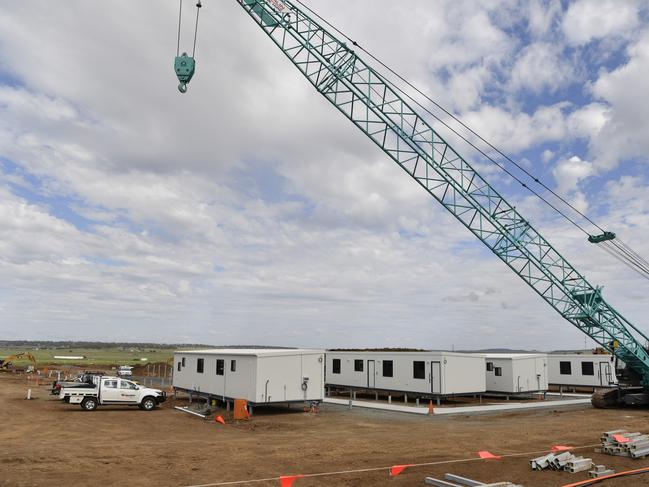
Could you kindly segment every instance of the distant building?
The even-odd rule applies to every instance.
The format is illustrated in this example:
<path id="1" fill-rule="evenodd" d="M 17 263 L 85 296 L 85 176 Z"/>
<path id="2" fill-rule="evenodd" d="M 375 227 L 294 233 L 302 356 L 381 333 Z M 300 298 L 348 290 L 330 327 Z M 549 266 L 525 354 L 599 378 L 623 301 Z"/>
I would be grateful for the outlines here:
<path id="1" fill-rule="evenodd" d="M 206 397 L 230 401 L 243 398 L 253 405 L 307 401 L 312 402 L 321 402 L 324 396 L 324 351 L 304 349 L 206 349 L 174 352 L 174 364 L 173 385 L 174 389 Z"/>
<path id="2" fill-rule="evenodd" d="M 437 351 L 327 351 L 326 360 L 326 381 L 327 385 L 364 389 L 410 393 L 414 395 L 439 397 L 457 394 L 467 394 L 485 392 L 485 356 L 474 354 Z"/>
<path id="3" fill-rule="evenodd" d="M 486 364 L 486 389 L 490 392 L 515 393 L 544 392 L 548 390 L 548 359 L 547 354 L 537 353 L 484 353 Z"/>
<path id="4" fill-rule="evenodd" d="M 614 357 L 609 354 L 580 353 L 576 352 L 572 353 L 561 352 L 548 354 L 548 374 L 550 385 L 581 387 L 609 387 L 617 385 L 617 378 L 615 372 L 615 366 Z"/>

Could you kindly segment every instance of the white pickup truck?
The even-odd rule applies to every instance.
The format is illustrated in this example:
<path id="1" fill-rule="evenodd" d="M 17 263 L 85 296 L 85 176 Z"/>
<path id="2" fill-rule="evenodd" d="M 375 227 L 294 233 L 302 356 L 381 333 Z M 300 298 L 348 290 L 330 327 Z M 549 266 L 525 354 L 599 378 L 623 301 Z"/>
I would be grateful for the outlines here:
<path id="1" fill-rule="evenodd" d="M 94 411 L 98 405 L 138 405 L 140 409 L 148 411 L 152 410 L 158 405 L 166 400 L 166 393 L 160 390 L 143 387 L 123 378 L 104 376 L 95 376 L 95 387 L 90 386 L 85 388 L 73 387 L 64 387 L 60 390 L 59 399 L 72 404 L 80 404 L 81 408 L 87 411 Z"/>

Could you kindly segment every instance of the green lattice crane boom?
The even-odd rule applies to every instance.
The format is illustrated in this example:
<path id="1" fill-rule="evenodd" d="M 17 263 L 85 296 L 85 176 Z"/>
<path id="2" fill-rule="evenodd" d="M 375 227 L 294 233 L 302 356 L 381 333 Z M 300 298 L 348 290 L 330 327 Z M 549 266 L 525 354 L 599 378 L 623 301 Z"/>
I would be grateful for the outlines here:
<path id="1" fill-rule="evenodd" d="M 565 319 L 625 363 L 633 371 L 636 385 L 649 386 L 649 355 L 639 340 L 649 341 L 646 336 L 603 299 L 601 289 L 590 284 L 558 251 L 413 109 L 385 78 L 369 65 L 348 45 L 336 37 L 291 0 L 237 0 L 241 6 L 319 92 L 441 204 Z"/>

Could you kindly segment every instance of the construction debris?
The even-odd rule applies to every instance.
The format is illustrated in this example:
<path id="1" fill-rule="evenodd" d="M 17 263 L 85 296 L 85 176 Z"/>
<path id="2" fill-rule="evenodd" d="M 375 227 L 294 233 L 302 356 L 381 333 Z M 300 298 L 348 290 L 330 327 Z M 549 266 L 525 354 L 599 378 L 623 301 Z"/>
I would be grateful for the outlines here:
<path id="1" fill-rule="evenodd" d="M 611 455 L 635 458 L 642 458 L 649 455 L 649 435 L 636 432 L 631 433 L 625 430 L 614 430 L 603 433 L 601 437 L 601 441 L 602 447 L 599 452 Z"/>
<path id="2" fill-rule="evenodd" d="M 202 414 L 202 413 L 190 410 L 191 409 L 187 407 L 183 407 L 175 406 L 174 409 L 197 416 L 207 420 L 208 414 Z"/>
<path id="3" fill-rule="evenodd" d="M 530 465 L 533 470 L 542 470 L 546 469 L 561 470 L 573 473 L 581 472 L 591 469 L 593 466 L 592 459 L 582 457 L 578 457 L 569 452 L 562 452 L 564 453 L 556 454 L 552 453 L 530 460 Z"/>
<path id="4" fill-rule="evenodd" d="M 514 487 L 524 487 L 524 486 L 507 482 L 485 483 L 448 473 L 444 475 L 444 480 L 435 479 L 431 477 L 425 477 L 425 484 L 440 487 Z"/>
<path id="5" fill-rule="evenodd" d="M 610 469 L 603 465 L 595 465 L 594 469 L 589 471 L 589 474 L 591 478 L 598 478 L 614 474 L 615 472 L 614 470 Z"/>

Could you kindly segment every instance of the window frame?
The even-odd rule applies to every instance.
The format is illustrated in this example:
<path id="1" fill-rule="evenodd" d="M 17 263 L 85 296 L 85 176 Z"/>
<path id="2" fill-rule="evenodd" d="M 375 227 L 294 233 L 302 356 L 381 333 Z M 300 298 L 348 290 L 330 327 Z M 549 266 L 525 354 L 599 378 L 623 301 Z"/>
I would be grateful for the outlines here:
<path id="1" fill-rule="evenodd" d="M 502 367 L 494 367 L 494 375 L 497 377 L 502 377 Z"/>
<path id="2" fill-rule="evenodd" d="M 216 367 L 215 369 L 216 375 L 220 376 L 224 376 L 225 374 L 225 360 L 223 359 L 216 359 Z"/>
<path id="3" fill-rule="evenodd" d="M 231 359 L 230 364 L 230 371 L 232 372 L 236 372 L 237 363 L 236 359 Z"/>
<path id="4" fill-rule="evenodd" d="M 203 358 L 197 358 L 196 371 L 196 373 L 204 374 L 204 369 L 205 359 Z"/>
<path id="5" fill-rule="evenodd" d="M 572 375 L 572 365 L 571 361 L 559 361 L 559 374 L 562 375 Z M 565 368 L 567 366 L 567 373 Z"/>
<path id="6" fill-rule="evenodd" d="M 486 362 L 486 371 L 489 372 L 493 372 L 494 370 L 494 363 L 492 362 Z"/>
<path id="7" fill-rule="evenodd" d="M 339 358 L 333 358 L 332 361 L 332 374 L 341 374 L 341 359 Z"/>
<path id="8" fill-rule="evenodd" d="M 393 360 L 383 360 L 382 363 L 382 376 L 390 378 L 394 377 L 394 365 Z M 389 370 L 385 367 L 389 364 Z M 386 373 L 389 372 L 389 374 Z"/>
<path id="9" fill-rule="evenodd" d="M 420 380 L 425 380 L 426 378 L 426 361 L 413 361 L 413 379 Z M 417 376 L 419 371 L 419 374 L 422 376 Z M 418 367 L 419 365 L 420 369 L 418 370 L 417 366 Z"/>
<path id="10" fill-rule="evenodd" d="M 582 361 L 581 364 L 581 372 L 582 376 L 585 376 L 590 377 L 595 375 L 594 371 L 595 371 L 594 365 L 594 361 Z M 585 365 L 590 367 L 590 373 L 586 373 L 588 372 L 583 369 Z"/>
<path id="11" fill-rule="evenodd" d="M 354 359 L 354 371 L 357 372 L 364 372 L 364 360 L 362 359 Z M 359 366 L 360 364 L 360 368 Z"/>

